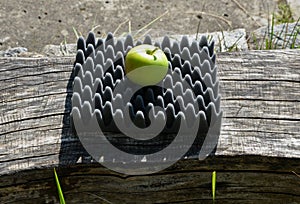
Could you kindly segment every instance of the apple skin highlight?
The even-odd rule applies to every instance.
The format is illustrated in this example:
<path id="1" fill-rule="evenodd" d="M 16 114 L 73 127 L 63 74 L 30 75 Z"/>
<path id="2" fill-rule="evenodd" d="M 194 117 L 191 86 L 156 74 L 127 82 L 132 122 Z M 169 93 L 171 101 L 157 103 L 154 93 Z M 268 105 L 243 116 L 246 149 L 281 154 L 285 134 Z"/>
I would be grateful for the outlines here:
<path id="1" fill-rule="evenodd" d="M 127 54 L 125 58 L 125 72 L 127 77 L 133 82 L 142 86 L 146 86 L 155 85 L 159 83 L 166 75 L 168 71 L 168 60 L 165 54 L 162 50 L 152 45 L 144 44 L 132 48 Z"/>

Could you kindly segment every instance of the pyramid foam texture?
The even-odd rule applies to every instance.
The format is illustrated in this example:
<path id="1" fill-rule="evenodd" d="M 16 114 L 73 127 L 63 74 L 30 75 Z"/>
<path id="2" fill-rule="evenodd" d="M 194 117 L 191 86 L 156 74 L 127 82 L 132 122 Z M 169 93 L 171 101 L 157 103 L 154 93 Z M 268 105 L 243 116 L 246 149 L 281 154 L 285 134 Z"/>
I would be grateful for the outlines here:
<path id="1" fill-rule="evenodd" d="M 144 128 L 150 125 L 150 117 L 167 123 L 160 134 L 168 134 L 177 132 L 182 121 L 187 127 L 194 121 L 184 120 L 192 115 L 199 118 L 199 133 L 207 133 L 213 118 L 218 121 L 222 115 L 222 111 L 220 107 L 219 81 L 217 75 L 217 66 L 215 66 L 216 57 L 214 53 L 214 43 L 208 43 L 206 37 L 202 37 L 199 41 L 194 41 L 190 42 L 187 37 L 183 37 L 180 42 L 172 41 L 169 37 L 165 36 L 162 41 L 153 43 L 150 36 L 146 36 L 143 42 L 141 41 L 134 43 L 133 37 L 130 35 L 122 39 L 116 39 L 110 32 L 105 39 L 96 39 L 94 34 L 91 31 L 86 39 L 79 37 L 77 44 L 77 53 L 74 68 L 75 77 L 73 85 L 72 108 L 72 112 L 76 108 L 82 114 L 89 114 L 96 113 L 99 124 L 103 132 L 120 132 L 113 118 L 114 114 L 119 114 L 120 121 L 125 110 L 129 110 L 131 121 L 129 123 L 133 124 L 138 127 Z M 165 53 L 169 61 L 169 72 L 161 83 L 163 87 L 153 86 L 143 87 L 133 94 L 131 87 L 123 87 L 116 93 L 115 88 L 123 79 L 125 75 L 124 68 L 124 62 L 127 52 L 133 47 L 140 44 L 152 44 L 162 49 Z M 160 115 L 156 112 L 154 106 L 160 106 L 166 114 Z M 130 101 L 124 101 L 124 96 L 133 95 Z M 184 82 L 191 88 L 187 89 L 183 86 Z M 195 109 L 194 104 L 197 104 L 199 108 Z"/>

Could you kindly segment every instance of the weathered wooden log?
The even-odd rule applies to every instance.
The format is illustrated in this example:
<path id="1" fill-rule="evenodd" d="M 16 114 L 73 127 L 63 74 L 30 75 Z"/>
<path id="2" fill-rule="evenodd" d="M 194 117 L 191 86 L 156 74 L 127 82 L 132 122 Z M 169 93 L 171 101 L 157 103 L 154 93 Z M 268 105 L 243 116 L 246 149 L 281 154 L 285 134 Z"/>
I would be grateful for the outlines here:
<path id="1" fill-rule="evenodd" d="M 215 153 L 203 161 L 195 159 L 183 159 L 164 171 L 154 174 L 142 176 L 128 176 L 116 173 L 96 163 L 90 163 L 90 158 L 70 128 L 70 113 L 71 107 L 73 58 L 0 58 L 0 203 L 58 203 L 58 198 L 53 173 L 53 167 L 57 168 L 67 203 L 211 203 L 211 170 L 217 170 L 217 201 L 223 203 L 300 203 L 300 178 L 292 172 L 300 172 L 300 50 L 281 50 L 279 51 L 255 51 L 219 54 L 217 60 L 222 98 L 221 106 L 224 111 L 222 129 L 217 148 Z"/>

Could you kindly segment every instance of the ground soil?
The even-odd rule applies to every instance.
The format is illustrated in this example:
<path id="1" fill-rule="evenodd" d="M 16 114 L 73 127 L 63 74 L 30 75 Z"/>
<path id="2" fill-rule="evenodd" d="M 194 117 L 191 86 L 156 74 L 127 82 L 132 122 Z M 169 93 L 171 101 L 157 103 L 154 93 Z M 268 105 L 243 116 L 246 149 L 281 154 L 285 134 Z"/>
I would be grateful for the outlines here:
<path id="1" fill-rule="evenodd" d="M 237 4 L 237 0 L 175 0 L 170 1 L 156 0 L 147 1 L 145 0 L 67 0 L 63 1 L 57 0 L 41 0 L 37 1 L 29 0 L 0 0 L 0 50 L 4 50 L 10 47 L 22 46 L 27 47 L 29 51 L 40 52 L 46 44 L 59 44 L 65 40 L 69 43 L 77 42 L 73 29 L 74 28 L 85 36 L 93 27 L 95 32 L 99 36 L 103 35 L 108 32 L 114 32 L 120 25 L 117 36 L 129 30 L 128 23 L 122 24 L 125 20 L 129 19 L 131 23 L 131 30 L 134 31 L 138 30 L 168 10 L 169 12 L 142 32 L 142 33 L 151 28 L 151 35 L 159 35 L 168 33 L 177 34 L 192 34 L 197 32 L 197 28 L 200 18 L 201 22 L 199 29 L 200 32 L 207 32 L 225 30 L 231 30 L 235 28 L 246 28 L 247 32 L 251 31 L 259 27 L 267 24 L 268 18 L 278 5 L 278 0 L 254 0 L 244 1 L 238 0 L 239 4 Z"/>

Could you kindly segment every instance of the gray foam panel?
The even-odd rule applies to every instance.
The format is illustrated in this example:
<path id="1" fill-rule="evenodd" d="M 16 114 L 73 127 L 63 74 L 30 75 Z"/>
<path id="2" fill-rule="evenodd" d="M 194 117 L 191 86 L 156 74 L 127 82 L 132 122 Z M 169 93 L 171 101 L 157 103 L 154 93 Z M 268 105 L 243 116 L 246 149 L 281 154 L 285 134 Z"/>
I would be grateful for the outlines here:
<path id="1" fill-rule="evenodd" d="M 211 123 L 218 121 L 215 128 L 221 128 L 221 123 L 222 111 L 220 107 L 219 81 L 217 77 L 217 67 L 215 64 L 216 57 L 213 50 L 214 44 L 208 43 L 206 37 L 202 37 L 199 41 L 195 41 L 189 42 L 188 37 L 183 37 L 181 41 L 171 43 L 170 39 L 166 36 L 162 42 L 152 42 L 151 36 L 146 36 L 143 42 L 139 41 L 135 44 L 131 35 L 129 35 L 124 39 L 115 39 L 113 35 L 109 33 L 106 39 L 96 39 L 94 33 L 89 33 L 87 39 L 80 37 L 77 43 L 77 53 L 74 68 L 75 77 L 73 85 L 72 108 L 72 114 L 75 112 L 83 118 L 93 114 L 97 115 L 98 122 L 103 132 L 117 132 L 119 131 L 113 118 L 117 119 L 117 123 L 122 123 L 129 128 L 133 125 L 143 128 L 147 127 L 152 119 L 166 123 L 162 133 L 176 133 L 180 125 L 190 126 L 195 125 L 193 118 L 199 118 L 199 130 L 203 133 L 207 132 Z M 116 91 L 116 86 L 124 80 L 124 60 L 128 51 L 133 47 L 140 44 L 152 44 L 161 48 L 167 56 L 169 61 L 169 70 L 167 75 L 161 83 L 162 87 L 152 86 L 144 87 L 133 94 L 131 86 L 123 86 Z M 130 117 L 132 121 L 130 122 L 124 120 L 124 111 L 129 110 Z M 188 84 L 190 88 L 186 89 L 184 83 Z M 129 100 L 124 98 L 133 95 Z M 154 108 L 159 105 L 161 109 Z M 195 104 L 199 107 L 195 109 Z M 184 111 L 180 110 L 184 107 Z"/>

